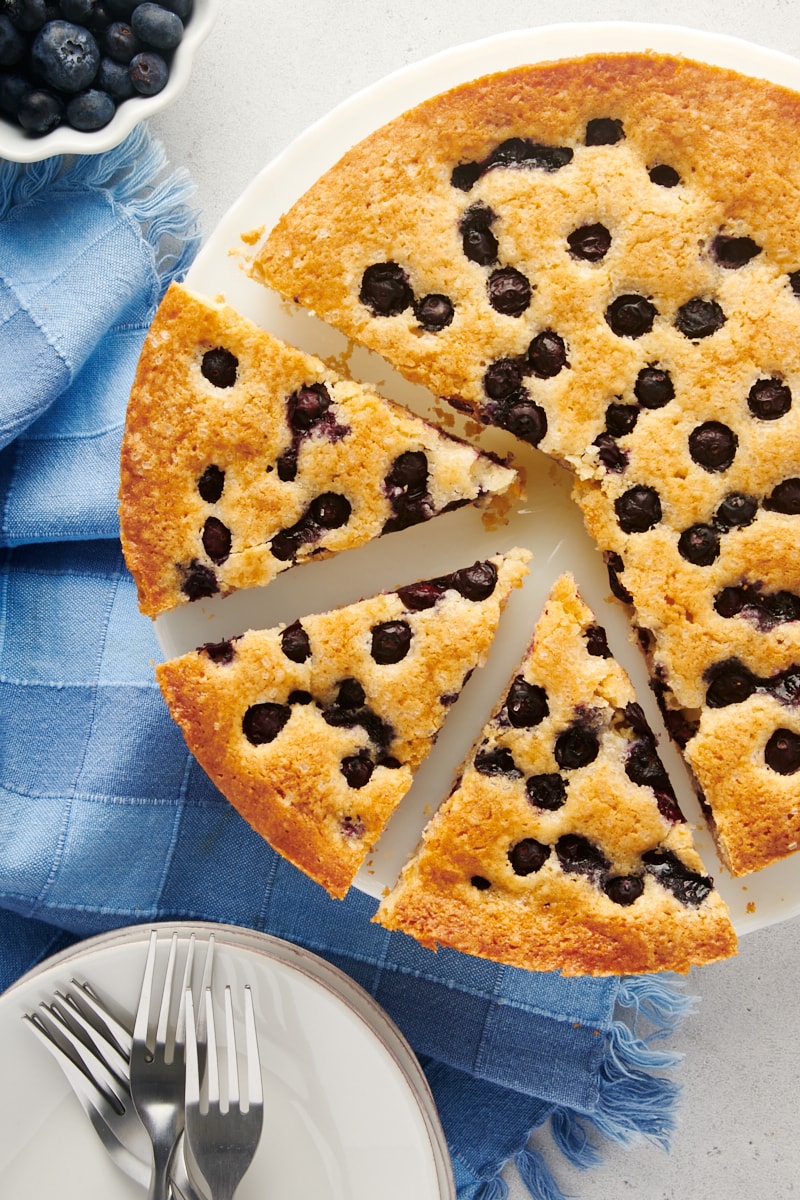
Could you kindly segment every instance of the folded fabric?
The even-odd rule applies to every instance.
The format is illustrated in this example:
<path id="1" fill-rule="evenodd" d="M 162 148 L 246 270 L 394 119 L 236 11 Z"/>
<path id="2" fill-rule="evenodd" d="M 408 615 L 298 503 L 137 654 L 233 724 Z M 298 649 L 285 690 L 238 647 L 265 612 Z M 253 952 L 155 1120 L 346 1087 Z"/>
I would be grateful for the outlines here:
<path id="1" fill-rule="evenodd" d="M 674 981 L 659 979 L 567 979 L 515 970 L 443 950 L 435 954 L 370 922 L 376 902 L 356 890 L 337 902 L 273 852 L 236 814 L 190 756 L 153 680 L 152 661 L 160 656 L 150 622 L 141 616 L 115 534 L 119 439 L 130 382 L 146 325 L 167 282 L 184 268 L 196 243 L 184 175 L 153 183 L 164 167 L 163 154 L 148 135 L 140 131 L 109 156 L 26 169 L 0 165 L 0 339 L 0 429 L 8 443 L 0 455 L 2 521 L 0 651 L 0 988 L 71 940 L 119 926 L 162 919 L 213 920 L 255 928 L 307 947 L 348 973 L 384 1006 L 420 1056 L 433 1090 L 450 1147 L 460 1200 L 486 1200 L 506 1194 L 500 1171 L 510 1158 L 538 1200 L 556 1200 L 561 1194 L 540 1153 L 526 1147 L 531 1130 L 549 1120 L 553 1141 L 572 1161 L 586 1167 L 599 1157 L 590 1132 L 623 1142 L 640 1133 L 666 1146 L 674 1118 L 676 1085 L 658 1073 L 676 1060 L 653 1041 L 669 1033 L 691 1004 Z"/>

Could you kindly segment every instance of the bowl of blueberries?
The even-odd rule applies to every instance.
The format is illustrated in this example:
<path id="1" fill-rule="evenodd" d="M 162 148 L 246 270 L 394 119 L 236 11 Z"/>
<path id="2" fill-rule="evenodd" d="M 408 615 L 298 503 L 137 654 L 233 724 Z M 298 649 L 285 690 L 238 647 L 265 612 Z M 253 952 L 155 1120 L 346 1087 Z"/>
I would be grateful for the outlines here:
<path id="1" fill-rule="evenodd" d="M 18 0 L 0 0 L 0 157 L 26 163 L 61 154 L 98 153 L 119 144 L 138 122 L 169 105 L 183 89 L 189 78 L 195 52 L 210 31 L 218 11 L 218 0 Z"/>

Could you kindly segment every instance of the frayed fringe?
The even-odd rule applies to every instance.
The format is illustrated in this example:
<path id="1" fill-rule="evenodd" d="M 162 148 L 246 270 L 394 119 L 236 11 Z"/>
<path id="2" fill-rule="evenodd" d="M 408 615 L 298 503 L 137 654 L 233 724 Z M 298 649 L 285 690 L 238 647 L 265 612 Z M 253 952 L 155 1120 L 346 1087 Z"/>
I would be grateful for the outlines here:
<path id="1" fill-rule="evenodd" d="M 555 1108 L 550 1117 L 550 1131 L 554 1143 L 569 1162 L 583 1170 L 602 1162 L 602 1154 L 590 1138 L 589 1130 L 625 1146 L 640 1136 L 666 1149 L 675 1124 L 675 1111 L 680 1089 L 673 1082 L 651 1072 L 674 1066 L 682 1055 L 653 1048 L 652 1042 L 668 1036 L 694 1008 L 695 1000 L 680 993 L 681 982 L 669 977 L 659 979 L 643 976 L 622 979 L 618 999 L 618 1007 L 632 1011 L 632 1021 L 614 1021 L 608 1036 L 607 1051 L 601 1073 L 597 1109 L 590 1115 L 579 1115 L 568 1108 Z M 565 1200 L 542 1155 L 537 1150 L 525 1149 L 514 1157 L 515 1165 L 533 1200 Z M 645 1020 L 649 1027 L 646 1035 L 636 1026 Z M 492 1198 L 496 1193 L 486 1192 L 486 1198 Z"/>
<path id="2" fill-rule="evenodd" d="M 558 1187 L 542 1157 L 538 1152 L 527 1149 L 519 1153 L 514 1160 L 517 1169 L 533 1200 L 567 1200 L 564 1194 Z"/>
<path id="3" fill-rule="evenodd" d="M 153 251 L 161 290 L 165 290 L 169 283 L 185 274 L 197 251 L 200 241 L 198 214 L 188 203 L 195 187 L 184 169 L 172 169 L 165 178 L 155 182 L 167 166 L 166 151 L 142 123 L 119 146 L 103 154 L 71 157 L 56 156 L 31 164 L 0 162 L 0 221 L 16 205 L 34 200 L 38 195 L 55 188 L 62 190 L 94 189 L 105 192 L 115 204 L 123 208 L 142 228 L 144 238 Z"/>
<path id="4" fill-rule="evenodd" d="M 505 1200 L 508 1195 L 508 1186 L 500 1176 L 496 1176 L 483 1182 L 475 1193 L 474 1200 Z"/>

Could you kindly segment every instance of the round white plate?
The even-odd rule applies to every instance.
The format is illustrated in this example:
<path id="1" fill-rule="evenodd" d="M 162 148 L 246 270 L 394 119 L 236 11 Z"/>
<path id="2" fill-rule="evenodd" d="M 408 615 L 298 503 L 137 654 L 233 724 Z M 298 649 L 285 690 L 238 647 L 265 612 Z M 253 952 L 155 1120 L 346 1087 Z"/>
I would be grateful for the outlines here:
<path id="1" fill-rule="evenodd" d="M 393 883 L 402 864 L 415 847 L 424 823 L 450 789 L 459 765 L 505 687 L 524 650 L 552 583 L 566 569 L 574 574 L 584 596 L 607 629 L 612 651 L 629 672 L 653 728 L 660 732 L 661 751 L 685 813 L 695 827 L 698 848 L 728 904 L 739 934 L 800 913 L 799 859 L 787 859 L 743 880 L 732 879 L 719 861 L 682 761 L 669 742 L 649 688 L 643 658 L 631 643 L 622 607 L 610 599 L 606 570 L 569 497 L 570 481 L 565 471 L 501 431 L 487 430 L 480 440 L 484 447 L 513 455 L 527 475 L 527 499 L 501 527 L 488 528 L 472 508 L 456 512 L 321 563 L 286 572 L 268 588 L 240 593 L 221 601 L 185 606 L 158 619 L 155 628 L 166 656 L 255 627 L 267 627 L 425 577 L 437 575 L 519 543 L 534 551 L 532 571 L 523 591 L 513 596 L 486 667 L 474 676 L 450 714 L 437 744 L 356 882 L 375 897 Z M 344 366 L 356 378 L 375 383 L 386 394 L 460 432 L 459 419 L 423 389 L 405 383 L 380 357 L 349 345 L 345 338 L 306 313 L 293 311 L 274 294 L 249 279 L 242 268 L 257 231 L 268 231 L 295 200 L 355 142 L 408 108 L 440 92 L 484 74 L 522 64 L 604 51 L 647 50 L 675 53 L 755 75 L 800 90 L 800 61 L 737 39 L 670 26 L 619 22 L 552 26 L 506 34 L 448 51 L 399 71 L 342 104 L 306 132 L 255 178 L 218 226 L 190 270 L 188 285 L 210 296 L 222 295 L 241 311 L 287 342 Z"/>
<path id="2" fill-rule="evenodd" d="M 313 954 L 287 942 L 236 927 L 200 923 L 132 927 L 92 939 L 48 960 L 0 996 L 0 1061 L 3 1065 L 3 1085 L 0 1089 L 0 1195 L 10 1200 L 138 1199 L 144 1194 L 110 1160 L 55 1060 L 26 1027 L 21 1018 L 75 979 L 88 981 L 102 998 L 132 1022 L 143 974 L 150 929 L 157 927 L 165 944 L 171 932 L 197 933 L 197 962 L 202 965 L 208 933 L 215 933 L 214 992 L 218 1008 L 225 983 L 231 984 L 237 1021 L 242 1021 L 240 999 L 245 983 L 253 989 L 265 1098 L 264 1129 L 256 1156 L 237 1193 L 237 1200 L 307 1200 L 311 1197 L 342 1200 L 456 1200 L 449 1156 L 427 1081 L 405 1039 L 379 1006 L 348 977 Z M 166 943 L 157 960 L 157 981 L 166 959 Z"/>

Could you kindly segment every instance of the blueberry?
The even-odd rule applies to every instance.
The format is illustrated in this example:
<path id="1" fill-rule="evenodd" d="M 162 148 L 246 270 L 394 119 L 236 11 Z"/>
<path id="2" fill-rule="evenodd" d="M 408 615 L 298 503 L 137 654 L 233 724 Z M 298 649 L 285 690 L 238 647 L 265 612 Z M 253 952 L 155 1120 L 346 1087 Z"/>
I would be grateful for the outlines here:
<path id="1" fill-rule="evenodd" d="M 298 619 L 284 629 L 280 635 L 281 646 L 283 654 L 292 662 L 301 663 L 307 661 L 311 654 L 310 640 L 306 631 Z"/>
<path id="2" fill-rule="evenodd" d="M 655 184 L 662 187 L 669 188 L 677 186 L 681 182 L 679 173 L 672 167 L 666 164 L 657 164 L 648 171 L 649 179 Z"/>
<path id="3" fill-rule="evenodd" d="M 211 597 L 219 592 L 219 585 L 214 571 L 206 565 L 193 559 L 187 568 L 182 569 L 184 577 L 181 584 L 181 590 L 190 601 Z"/>
<path id="4" fill-rule="evenodd" d="M 161 6 L 162 7 L 174 13 L 185 23 L 190 16 L 193 10 L 193 0 L 160 0 Z"/>
<path id="5" fill-rule="evenodd" d="M 204 353 L 201 364 L 201 372 L 206 379 L 218 388 L 229 388 L 236 382 L 238 366 L 238 359 L 233 353 L 222 347 L 217 347 Z"/>
<path id="6" fill-rule="evenodd" d="M 614 333 L 621 337 L 638 338 L 651 331 L 657 312 L 655 306 L 645 297 L 635 294 L 623 294 L 615 299 L 606 310 L 605 319 Z"/>
<path id="7" fill-rule="evenodd" d="M 365 705 L 366 697 L 363 687 L 357 679 L 347 678 L 340 682 L 335 703 L 340 708 L 346 710 L 360 709 Z"/>
<path id="8" fill-rule="evenodd" d="M 567 236 L 567 241 L 572 257 L 590 262 L 597 262 L 602 260 L 610 248 L 611 238 L 609 230 L 603 225 L 599 223 L 580 226 Z"/>
<path id="9" fill-rule="evenodd" d="M 690 435 L 688 441 L 691 458 L 699 465 L 709 472 L 718 472 L 726 470 L 733 462 L 738 445 L 738 439 L 735 433 L 727 426 L 717 421 L 708 421 L 696 427 Z"/>
<path id="10" fill-rule="evenodd" d="M 652 740 L 647 738 L 633 744 L 628 754 L 625 765 L 625 771 L 629 779 L 638 786 L 644 786 L 660 791 L 672 794 L 672 786 Z"/>
<path id="11" fill-rule="evenodd" d="M 713 885 L 711 878 L 692 871 L 672 852 L 664 849 L 654 849 L 643 854 L 642 859 L 647 871 L 664 887 L 673 893 L 680 902 L 695 907 L 702 903 L 712 891 Z"/>
<path id="12" fill-rule="evenodd" d="M 515 436 L 533 446 L 538 446 L 546 434 L 548 426 L 547 417 L 543 408 L 521 392 L 520 399 L 516 402 L 511 404 L 498 416 L 497 423 Z"/>
<path id="13" fill-rule="evenodd" d="M 476 753 L 474 760 L 475 769 L 482 775 L 491 777 L 500 776 L 517 779 L 522 777 L 522 773 L 516 765 L 511 752 L 507 747 L 497 747 L 491 750 L 481 749 Z"/>
<path id="14" fill-rule="evenodd" d="M 489 889 L 491 885 L 490 881 L 484 877 L 479 875 L 473 875 L 471 878 L 471 883 L 476 889 L 481 891 Z"/>
<path id="15" fill-rule="evenodd" d="M 20 105 L 24 97 L 33 90 L 30 83 L 23 75 L 10 72 L 0 72 L 0 111 L 12 116 L 16 117 Z"/>
<path id="16" fill-rule="evenodd" d="M 344 816 L 340 823 L 342 835 L 349 840 L 357 840 L 362 838 L 366 831 L 366 827 L 362 819 L 358 817 Z"/>
<path id="17" fill-rule="evenodd" d="M 595 657 L 607 658 L 611 657 L 611 652 L 608 644 L 606 632 L 604 628 L 598 624 L 590 624 L 584 632 L 584 637 L 586 642 L 588 654 Z"/>
<path id="18" fill-rule="evenodd" d="M 205 653 L 216 665 L 228 665 L 234 660 L 236 652 L 234 643 L 236 639 L 227 639 L 214 643 L 206 643 L 199 647 L 199 651 Z"/>
<path id="19" fill-rule="evenodd" d="M 225 480 L 225 473 L 216 464 L 210 464 L 199 478 L 197 486 L 201 498 L 208 503 L 215 503 L 221 498 Z"/>
<path id="20" fill-rule="evenodd" d="M 550 847 L 532 838 L 525 838 L 513 846 L 508 853 L 508 858 L 514 872 L 520 876 L 526 876 L 539 871 L 550 854 Z"/>
<path id="21" fill-rule="evenodd" d="M 793 477 L 783 481 L 775 487 L 770 495 L 764 502 L 764 509 L 788 515 L 795 515 L 800 514 L 800 478 Z"/>
<path id="22" fill-rule="evenodd" d="M 615 597 L 625 604 L 633 603 L 633 597 L 620 581 L 619 576 L 624 570 L 624 563 L 620 555 L 614 552 L 606 552 L 604 558 L 607 568 L 610 589 Z"/>
<path id="23" fill-rule="evenodd" d="M 528 362 L 534 374 L 541 378 L 552 378 L 568 365 L 567 358 L 566 345 L 563 338 L 553 331 L 548 329 L 541 332 L 532 339 L 528 349 Z"/>
<path id="24" fill-rule="evenodd" d="M 131 23 L 134 33 L 143 42 L 157 50 L 166 51 L 172 50 L 181 42 L 184 31 L 183 23 L 177 14 L 156 3 L 146 2 L 138 5 L 132 12 Z"/>
<path id="25" fill-rule="evenodd" d="M 433 292 L 414 304 L 414 313 L 421 327 L 428 332 L 438 332 L 450 325 L 454 316 L 454 306 L 447 296 Z"/>
<path id="26" fill-rule="evenodd" d="M 28 133 L 35 135 L 46 134 L 62 123 L 64 112 L 63 104 L 55 94 L 45 89 L 31 89 L 20 100 L 17 112 L 17 119 L 22 128 Z"/>
<path id="27" fill-rule="evenodd" d="M 129 64 L 132 58 L 144 48 L 141 41 L 134 32 L 132 26 L 126 22 L 118 21 L 112 23 L 105 32 L 103 39 L 103 47 L 107 56 L 119 64 Z"/>
<path id="28" fill-rule="evenodd" d="M 340 769 L 351 789 L 360 789 L 367 785 L 373 773 L 374 765 L 370 759 L 362 755 L 347 756 L 341 761 Z"/>
<path id="29" fill-rule="evenodd" d="M 465 599 L 475 602 L 480 602 L 491 596 L 495 589 L 498 577 L 496 567 L 492 562 L 487 560 L 459 570 L 452 574 L 452 585 Z"/>
<path id="30" fill-rule="evenodd" d="M 96 41 L 90 32 L 80 26 L 64 20 L 54 20 L 47 23 L 36 36 L 31 51 L 31 61 L 34 71 L 51 86 L 65 93 L 77 93 L 89 87 L 93 81 L 99 65 L 100 52 Z"/>
<path id="31" fill-rule="evenodd" d="M 522 385 L 522 371 L 518 362 L 510 358 L 504 358 L 491 363 L 484 374 L 483 381 L 484 390 L 489 397 L 496 400 L 509 399 Z"/>
<path id="32" fill-rule="evenodd" d="M 287 701 L 291 705 L 300 705 L 304 706 L 308 705 L 312 702 L 313 698 L 310 692 L 302 689 L 296 689 L 290 692 Z"/>
<path id="33" fill-rule="evenodd" d="M 678 551 L 686 561 L 698 566 L 709 566 L 716 560 L 720 552 L 720 540 L 719 533 L 710 525 L 699 523 L 690 527 L 681 533 L 678 543 Z"/>
<path id="34" fill-rule="evenodd" d="M 387 621 L 375 625 L 372 630 L 371 645 L 371 653 L 374 660 L 380 665 L 394 664 L 405 658 L 410 648 L 412 639 L 412 630 L 406 621 Z"/>
<path id="35" fill-rule="evenodd" d="M 260 745 L 270 743 L 276 738 L 288 721 L 291 715 L 291 710 L 288 706 L 269 702 L 264 702 L 250 706 L 245 713 L 242 723 L 243 732 L 252 745 Z"/>
<path id="36" fill-rule="evenodd" d="M 613 402 L 607 407 L 605 416 L 607 432 L 616 438 L 624 436 L 631 432 L 635 428 L 639 415 L 639 409 L 637 405 L 630 405 Z"/>
<path id="37" fill-rule="evenodd" d="M 669 372 L 660 368 L 649 366 L 642 369 L 637 376 L 634 388 L 634 394 L 641 405 L 648 409 L 657 409 L 663 407 L 673 399 L 675 394 L 674 387 Z"/>
<path id="38" fill-rule="evenodd" d="M 25 56 L 27 49 L 27 42 L 20 32 L 12 23 L 10 17 L 0 12 L 0 67 L 10 67 L 19 64 Z"/>
<path id="39" fill-rule="evenodd" d="M 775 731 L 768 740 L 765 750 L 765 761 L 772 770 L 782 775 L 795 774 L 800 768 L 800 735 L 793 731 L 783 728 Z"/>
<path id="40" fill-rule="evenodd" d="M 297 475 L 298 465 L 298 459 L 297 448 L 293 446 L 289 448 L 280 455 L 276 461 L 277 471 L 279 479 L 283 482 L 290 482 L 294 481 Z"/>
<path id="41" fill-rule="evenodd" d="M 138 0 L 105 0 L 105 5 L 110 15 L 113 19 L 124 20 L 128 20 L 137 4 Z"/>
<path id="42" fill-rule="evenodd" d="M 433 607 L 441 597 L 442 589 L 432 582 L 421 582 L 398 589 L 397 594 L 408 611 L 420 611 Z"/>
<path id="43" fill-rule="evenodd" d="M 490 276 L 487 285 L 488 298 L 492 307 L 501 314 L 516 317 L 522 315 L 529 306 L 531 298 L 531 285 L 527 278 L 515 268 L 510 266 L 496 269 Z"/>
<path id="44" fill-rule="evenodd" d="M 130 63 L 130 78 L 137 93 L 146 96 L 151 96 L 159 93 L 166 85 L 168 78 L 168 68 L 166 62 L 159 54 L 149 51 L 142 51 L 134 56 Z"/>
<path id="45" fill-rule="evenodd" d="M 530 803 L 536 807 L 551 811 L 557 810 L 566 803 L 567 795 L 567 783 L 558 772 L 533 775 L 526 780 L 526 793 Z"/>
<path id="46" fill-rule="evenodd" d="M 598 447 L 598 457 L 607 472 L 622 474 L 627 467 L 629 456 L 628 452 L 618 446 L 615 439 L 609 433 L 602 433 L 594 440 L 594 445 Z"/>
<path id="47" fill-rule="evenodd" d="M 753 497 L 740 493 L 730 493 L 720 504 L 715 515 L 715 522 L 725 530 L 734 527 L 743 527 L 749 525 L 755 518 L 758 506 L 757 500 Z"/>
<path id="48" fill-rule="evenodd" d="M 575 152 L 569 147 L 546 145 L 524 138 L 510 138 L 501 143 L 490 154 L 483 165 L 483 170 L 490 170 L 497 167 L 519 167 L 543 170 L 547 172 L 557 171 L 572 161 Z"/>
<path id="49" fill-rule="evenodd" d="M 735 658 L 715 665 L 706 673 L 709 682 L 706 694 L 706 704 L 711 708 L 721 708 L 740 703 L 748 699 L 756 691 L 757 681 L 749 670 Z"/>
<path id="50" fill-rule="evenodd" d="M 597 758 L 600 748 L 598 736 L 593 730 L 579 724 L 571 727 L 559 734 L 555 741 L 554 754 L 557 764 L 564 769 L 578 769 L 591 763 Z"/>
<path id="51" fill-rule="evenodd" d="M 376 316 L 395 316 L 407 309 L 413 302 L 413 293 L 404 270 L 395 262 L 390 261 L 383 263 L 377 263 L 367 267 L 363 274 L 359 296 L 360 300 Z"/>
<path id="52" fill-rule="evenodd" d="M 642 894 L 644 889 L 643 879 L 639 876 L 631 875 L 627 876 L 617 876 L 607 879 L 603 886 L 604 893 L 615 903 L 625 907 L 632 905 Z"/>
<path id="53" fill-rule="evenodd" d="M 776 420 L 788 412 L 792 403 L 792 396 L 789 387 L 776 378 L 758 379 L 752 386 L 748 395 L 748 407 L 752 414 L 762 420 Z"/>
<path id="54" fill-rule="evenodd" d="M 659 496 L 654 488 L 643 485 L 636 485 L 628 490 L 615 500 L 614 506 L 620 528 L 626 533 L 644 532 L 654 527 L 661 520 L 662 512 Z"/>
<path id="55" fill-rule="evenodd" d="M 464 254 L 469 260 L 485 266 L 490 265 L 497 260 L 498 243 L 490 227 L 496 216 L 490 208 L 480 204 L 467 209 L 460 220 L 459 227 L 462 237 L 462 246 Z"/>
<path id="56" fill-rule="evenodd" d="M 388 486 L 397 488 L 421 490 L 425 488 L 427 484 L 429 470 L 427 455 L 422 451 L 405 451 L 394 460 L 385 481 Z"/>
<path id="57" fill-rule="evenodd" d="M 597 846 L 581 835 L 575 834 L 566 834 L 558 839 L 555 849 L 562 869 L 568 873 L 578 873 L 593 876 L 608 870 L 609 864 Z"/>
<path id="58" fill-rule="evenodd" d="M 338 529 L 347 523 L 351 514 L 351 506 L 346 497 L 335 493 L 324 493 L 314 499 L 309 507 L 309 513 L 312 519 L 320 526 L 325 529 Z"/>
<path id="59" fill-rule="evenodd" d="M 538 685 L 529 683 L 519 674 L 511 684 L 505 703 L 505 713 L 510 724 L 516 728 L 530 728 L 539 724 L 550 713 L 545 689 Z"/>
<path id="60" fill-rule="evenodd" d="M 725 324 L 726 316 L 717 301 L 696 297 L 688 301 L 678 309 L 674 325 L 690 340 L 696 340 L 710 336 L 716 332 Z"/>
<path id="61" fill-rule="evenodd" d="M 48 21 L 48 6 L 45 0 L 12 0 L 12 3 L 4 6 L 16 28 L 24 33 L 32 33 L 37 31 Z M 67 19 L 74 20 L 61 4 L 61 15 Z"/>
<path id="62" fill-rule="evenodd" d="M 134 96 L 134 89 L 127 65 L 115 61 L 108 57 L 102 57 L 100 63 L 95 81 L 97 87 L 106 92 L 118 102 Z"/>
<path id="63" fill-rule="evenodd" d="M 231 548 L 231 532 L 217 517 L 209 517 L 204 524 L 202 536 L 202 543 L 209 558 L 216 564 L 222 564 L 228 558 Z"/>
<path id="64" fill-rule="evenodd" d="M 92 16 L 93 12 L 97 5 L 97 0 L 60 0 L 59 5 L 61 16 L 65 19 L 69 21 L 85 25 Z"/>
<path id="65" fill-rule="evenodd" d="M 74 129 L 86 132 L 90 132 L 102 128 L 110 122 L 116 112 L 116 106 L 112 97 L 106 92 L 100 89 L 92 88 L 73 97 L 66 106 L 66 122 Z"/>
<path id="66" fill-rule="evenodd" d="M 292 394 L 287 401 L 288 420 L 291 427 L 296 431 L 305 432 L 311 429 L 322 417 L 329 408 L 332 401 L 329 393 L 324 384 L 319 383 L 302 387 Z"/>
<path id="67" fill-rule="evenodd" d="M 750 237 L 736 237 L 720 234 L 713 241 L 711 247 L 711 253 L 717 263 L 724 268 L 731 269 L 739 268 L 761 253 L 761 247 Z"/>
<path id="68" fill-rule="evenodd" d="M 596 118 L 589 121 L 586 128 L 585 144 L 588 146 L 609 145 L 617 143 L 625 138 L 622 120 L 611 118 Z"/>
<path id="69" fill-rule="evenodd" d="M 476 162 L 467 162 L 456 165 L 451 174 L 451 185 L 458 190 L 466 192 L 470 191 L 482 174 L 482 168 L 480 163 Z"/>

